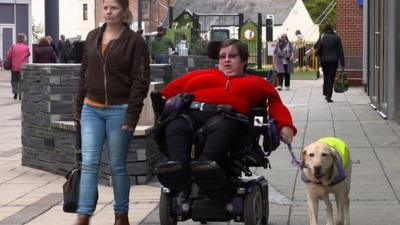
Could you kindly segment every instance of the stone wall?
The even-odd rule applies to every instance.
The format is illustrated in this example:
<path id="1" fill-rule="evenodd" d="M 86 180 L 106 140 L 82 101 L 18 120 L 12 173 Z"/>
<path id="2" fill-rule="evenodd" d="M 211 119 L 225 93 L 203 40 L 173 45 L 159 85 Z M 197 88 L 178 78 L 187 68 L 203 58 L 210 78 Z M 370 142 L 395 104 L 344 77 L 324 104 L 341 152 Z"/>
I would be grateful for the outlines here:
<path id="1" fill-rule="evenodd" d="M 28 64 L 23 67 L 22 84 L 22 143 L 23 147 L 22 156 L 22 165 L 31 167 L 51 172 L 56 174 L 65 175 L 68 171 L 74 167 L 75 149 L 75 133 L 72 122 L 64 122 L 72 120 L 73 106 L 74 98 L 78 90 L 79 74 L 80 64 Z M 150 137 L 149 132 L 154 120 L 151 116 L 152 111 L 150 102 L 146 98 L 143 112 L 148 117 L 141 118 L 142 123 L 152 123 L 150 124 L 139 124 L 135 132 L 135 136 L 132 141 L 128 159 L 128 170 L 132 184 L 142 184 L 148 181 L 155 164 L 163 158 L 158 152 L 155 145 Z M 99 177 L 101 183 L 108 183 L 110 175 L 106 149 L 103 153 Z M 159 89 L 163 86 L 158 83 L 152 88 Z M 162 78 L 163 75 L 156 75 Z"/>
<path id="2" fill-rule="evenodd" d="M 207 56 L 198 55 L 178 56 L 172 55 L 170 58 L 171 65 L 172 69 L 172 79 L 174 79 L 190 71 L 198 69 L 203 69 L 208 68 L 217 67 L 218 63 L 218 61 L 213 59 L 211 59 Z"/>

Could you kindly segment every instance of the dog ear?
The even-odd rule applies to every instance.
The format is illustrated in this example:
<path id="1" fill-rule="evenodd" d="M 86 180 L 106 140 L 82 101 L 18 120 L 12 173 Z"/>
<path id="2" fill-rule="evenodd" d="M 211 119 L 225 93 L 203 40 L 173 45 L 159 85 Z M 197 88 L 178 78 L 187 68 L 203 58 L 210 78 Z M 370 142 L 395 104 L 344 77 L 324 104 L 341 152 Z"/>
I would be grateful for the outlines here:
<path id="1" fill-rule="evenodd" d="M 333 177 L 336 177 L 339 173 L 338 169 L 337 154 L 338 154 L 336 150 L 334 148 L 330 147 L 330 154 L 332 158 L 333 166 L 332 164 L 333 168 Z"/>
<path id="2" fill-rule="evenodd" d="M 300 156 L 300 160 L 304 163 L 306 156 L 307 150 L 308 149 L 304 148 L 301 153 Z"/>

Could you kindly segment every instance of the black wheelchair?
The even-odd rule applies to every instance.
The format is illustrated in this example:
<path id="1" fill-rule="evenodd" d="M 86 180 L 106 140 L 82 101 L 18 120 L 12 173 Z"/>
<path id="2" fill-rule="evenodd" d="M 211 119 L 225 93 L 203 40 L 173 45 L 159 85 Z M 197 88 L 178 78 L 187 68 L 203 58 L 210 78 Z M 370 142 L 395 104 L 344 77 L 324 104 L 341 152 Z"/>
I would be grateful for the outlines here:
<path id="1" fill-rule="evenodd" d="M 162 185 L 159 206 L 159 217 L 161 225 L 176 225 L 178 221 L 184 221 L 190 219 L 206 224 L 208 221 L 217 222 L 221 222 L 233 220 L 237 222 L 244 222 L 245 225 L 263 225 L 267 224 L 269 217 L 269 199 L 268 180 L 262 176 L 254 176 L 249 167 L 257 167 L 270 168 L 268 157 L 271 152 L 265 152 L 260 144 L 260 139 L 264 131 L 266 118 L 265 108 L 254 108 L 249 116 L 245 118 L 241 118 L 248 124 L 243 136 L 234 146 L 229 152 L 227 158 L 222 162 L 196 161 L 196 156 L 192 154 L 193 160 L 187 168 L 183 168 L 179 163 L 173 162 L 165 162 L 158 165 L 155 171 Z M 175 173 L 173 178 L 159 176 L 161 170 L 173 170 L 183 174 L 190 173 L 191 181 L 190 193 L 183 197 L 179 191 L 175 191 L 175 187 L 179 187 L 181 181 L 174 178 L 180 175 Z"/>

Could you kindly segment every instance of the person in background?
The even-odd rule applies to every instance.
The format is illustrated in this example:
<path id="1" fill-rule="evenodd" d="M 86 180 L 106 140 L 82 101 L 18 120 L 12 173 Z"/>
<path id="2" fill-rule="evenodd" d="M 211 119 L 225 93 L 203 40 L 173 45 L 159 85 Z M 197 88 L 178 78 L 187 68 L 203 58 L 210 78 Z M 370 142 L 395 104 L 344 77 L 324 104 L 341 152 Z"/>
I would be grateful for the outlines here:
<path id="1" fill-rule="evenodd" d="M 34 47 L 33 52 L 33 63 L 56 63 L 57 61 L 57 56 L 50 44 L 50 43 L 48 39 L 49 38 L 44 37 L 40 38 L 36 47 Z"/>
<path id="2" fill-rule="evenodd" d="M 321 66 L 323 71 L 323 94 L 327 102 L 329 103 L 333 102 L 332 97 L 333 91 L 333 87 L 339 62 L 343 69 L 345 66 L 345 61 L 344 56 L 341 39 L 335 32 L 331 24 L 326 24 L 323 30 L 323 33 L 320 38 L 317 42 L 314 47 L 317 55 L 320 59 Z"/>
<path id="3" fill-rule="evenodd" d="M 236 143 L 232 140 L 241 139 L 245 125 L 240 121 L 228 116 L 222 112 L 238 113 L 248 116 L 252 107 L 263 107 L 275 119 L 283 142 L 290 144 L 297 130 L 294 125 L 289 111 L 282 102 L 278 93 L 270 83 L 256 75 L 247 74 L 246 69 L 249 56 L 247 45 L 235 39 L 229 39 L 222 42 L 218 55 L 220 65 L 216 68 L 192 71 L 170 82 L 160 93 L 167 102 L 165 108 L 167 108 L 168 101 L 180 94 L 185 93 L 193 95 L 193 100 L 184 116 L 173 117 L 165 126 L 164 135 L 169 160 L 183 166 L 158 170 L 159 179 L 164 186 L 169 185 L 162 178 L 170 179 L 178 175 L 177 179 L 183 179 L 182 190 L 175 190 L 187 195 L 190 188 L 190 175 L 177 170 L 187 168 L 190 161 L 191 150 L 195 136 L 201 129 L 208 129 L 198 161 L 213 161 L 218 163 L 225 159 L 229 149 Z M 212 123 L 212 127 L 206 128 L 202 127 Z"/>
<path id="4" fill-rule="evenodd" d="M 297 53 L 298 61 L 298 65 L 300 69 L 304 66 L 305 58 L 305 41 L 303 35 L 302 35 L 300 30 L 296 30 L 295 34 L 296 36 L 295 48 Z"/>
<path id="5" fill-rule="evenodd" d="M 17 43 L 11 46 L 8 51 L 7 54 L 7 58 L 11 58 L 11 82 L 13 97 L 13 99 L 17 99 L 17 97 L 21 100 L 20 80 L 21 76 L 21 66 L 29 61 L 28 60 L 28 59 L 30 55 L 30 51 L 28 46 L 26 43 L 27 38 L 25 34 L 23 33 L 18 33 L 17 36 Z"/>
<path id="6" fill-rule="evenodd" d="M 63 35 L 60 35 L 60 39 L 58 43 L 58 49 L 60 61 L 60 63 L 67 63 L 69 62 L 69 58 L 71 53 L 71 45 L 69 41 L 67 40 L 65 40 L 65 35 L 61 34 Z"/>
<path id="7" fill-rule="evenodd" d="M 79 196 L 79 202 L 77 211 L 78 215 L 75 225 L 88 225 L 96 207 L 97 177 L 102 156 L 103 142 L 107 145 L 109 162 L 114 196 L 114 206 L 115 220 L 114 225 L 129 225 L 128 213 L 129 207 L 130 179 L 127 170 L 127 158 L 130 143 L 143 106 L 143 101 L 147 94 L 150 82 L 150 66 L 148 48 L 143 39 L 135 32 L 130 29 L 132 18 L 129 8 L 129 0 L 102 0 L 102 10 L 105 23 L 100 27 L 89 32 L 87 36 L 83 50 L 83 58 L 80 73 L 79 91 L 76 100 L 74 117 L 76 124 L 80 123 L 82 138 L 82 167 Z"/>
<path id="8" fill-rule="evenodd" d="M 46 36 L 46 37 L 48 40 L 56 55 L 58 58 L 58 50 L 54 43 L 53 38 L 49 35 Z"/>
<path id="9" fill-rule="evenodd" d="M 151 56 L 155 63 L 160 64 L 170 63 L 169 62 L 169 49 L 170 47 L 173 51 L 175 49 L 174 45 L 172 41 L 169 37 L 165 36 L 166 32 L 166 28 L 160 26 L 160 27 L 157 28 L 157 34 L 151 42 L 150 44 Z"/>
<path id="10" fill-rule="evenodd" d="M 278 41 L 278 42 L 274 50 L 273 61 L 273 66 L 276 71 L 277 71 L 278 81 L 278 85 L 277 89 L 282 91 L 283 80 L 285 80 L 284 84 L 287 90 L 291 89 L 290 88 L 290 77 L 293 72 L 294 74 L 294 67 L 293 63 L 294 59 L 294 50 L 293 46 L 288 39 L 287 34 L 283 33 Z"/>

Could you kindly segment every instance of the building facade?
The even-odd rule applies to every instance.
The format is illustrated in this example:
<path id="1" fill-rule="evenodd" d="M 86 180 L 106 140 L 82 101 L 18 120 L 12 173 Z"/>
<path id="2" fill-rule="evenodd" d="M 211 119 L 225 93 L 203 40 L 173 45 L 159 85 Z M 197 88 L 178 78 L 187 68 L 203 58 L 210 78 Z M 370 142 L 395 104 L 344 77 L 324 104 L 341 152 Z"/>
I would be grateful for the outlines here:
<path id="1" fill-rule="evenodd" d="M 61 0 L 59 3 L 59 14 L 60 34 L 64 34 L 68 38 L 79 36 L 84 40 L 86 37 L 89 31 L 95 28 L 95 0 L 71 0 L 65 1 Z"/>
<path id="2" fill-rule="evenodd" d="M 4 58 L 10 46 L 15 43 L 16 39 L 16 34 L 21 33 L 25 33 L 28 38 L 28 44 L 31 45 L 31 26 L 30 28 L 31 20 L 31 0 L 0 0 L 0 58 Z"/>
<path id="3" fill-rule="evenodd" d="M 364 41 L 364 75 L 363 77 L 365 81 L 368 94 L 371 100 L 371 106 L 375 108 L 378 113 L 382 116 L 400 123 L 400 33 L 400 16 L 398 12 L 400 11 L 400 1 L 394 0 L 364 0 L 363 5 L 364 21 L 363 19 L 364 29 L 363 39 Z"/>

